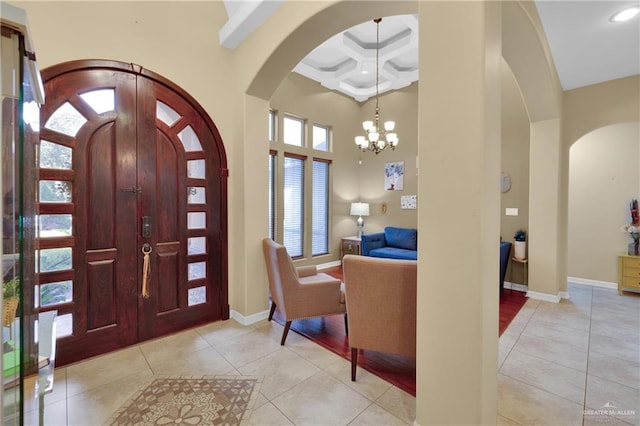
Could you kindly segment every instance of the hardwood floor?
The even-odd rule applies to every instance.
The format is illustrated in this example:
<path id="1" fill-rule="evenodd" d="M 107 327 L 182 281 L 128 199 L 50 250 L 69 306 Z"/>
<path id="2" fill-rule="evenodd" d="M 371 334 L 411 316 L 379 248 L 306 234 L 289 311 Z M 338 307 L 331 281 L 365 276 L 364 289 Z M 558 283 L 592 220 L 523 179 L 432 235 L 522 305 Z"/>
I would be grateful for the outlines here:
<path id="1" fill-rule="evenodd" d="M 372 351 L 360 351 L 358 358 L 358 366 L 384 379 L 414 396 L 416 392 L 416 358 L 383 353 Z M 350 360 L 350 351 L 348 339 L 345 333 L 344 319 L 342 315 L 331 316 L 292 321 L 291 329 L 344 358 Z M 527 300 L 523 293 L 518 291 L 505 290 L 500 300 L 499 335 L 501 335 Z M 321 271 L 342 280 L 342 268 L 338 266 Z M 281 323 L 285 323 L 277 310 L 273 318 Z"/>

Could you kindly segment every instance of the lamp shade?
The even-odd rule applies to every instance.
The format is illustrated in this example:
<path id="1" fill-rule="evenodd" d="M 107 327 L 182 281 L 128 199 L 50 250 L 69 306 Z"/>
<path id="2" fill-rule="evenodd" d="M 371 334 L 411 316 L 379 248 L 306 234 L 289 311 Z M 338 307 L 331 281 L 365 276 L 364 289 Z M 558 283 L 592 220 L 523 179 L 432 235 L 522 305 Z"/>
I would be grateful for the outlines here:
<path id="1" fill-rule="evenodd" d="M 358 203 L 351 203 L 350 214 L 350 215 L 359 216 L 369 216 L 369 205 L 370 204 L 366 203 L 356 202 Z"/>

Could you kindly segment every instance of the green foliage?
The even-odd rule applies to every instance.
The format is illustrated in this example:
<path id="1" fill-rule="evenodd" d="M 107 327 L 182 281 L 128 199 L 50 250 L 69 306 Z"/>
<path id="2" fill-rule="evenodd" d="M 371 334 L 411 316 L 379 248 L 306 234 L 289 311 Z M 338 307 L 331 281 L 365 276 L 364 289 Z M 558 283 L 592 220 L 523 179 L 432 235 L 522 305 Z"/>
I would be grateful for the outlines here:
<path id="1" fill-rule="evenodd" d="M 14 297 L 18 297 L 20 293 L 20 281 L 18 277 L 12 279 L 3 283 L 3 299 L 8 299 Z"/>

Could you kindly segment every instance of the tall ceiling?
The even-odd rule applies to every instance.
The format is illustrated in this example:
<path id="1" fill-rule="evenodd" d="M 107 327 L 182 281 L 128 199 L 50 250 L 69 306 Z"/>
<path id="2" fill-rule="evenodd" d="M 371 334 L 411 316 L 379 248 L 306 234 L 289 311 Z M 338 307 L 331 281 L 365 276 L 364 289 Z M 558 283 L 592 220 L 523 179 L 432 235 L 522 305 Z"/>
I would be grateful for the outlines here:
<path id="1" fill-rule="evenodd" d="M 578 0 L 537 0 L 536 4 L 563 89 L 568 90 L 628 76 L 640 74 L 640 16 L 623 23 L 612 23 L 610 18 L 617 12 L 629 6 L 640 5 L 639 0 L 608 0 L 604 1 Z M 376 94 L 376 25 L 372 20 L 357 25 L 331 37 L 304 57 L 293 71 L 318 82 L 329 89 L 338 91 L 361 102 Z M 378 79 L 379 93 L 402 88 L 418 80 L 418 21 L 416 15 L 398 15 L 383 18 L 379 25 L 379 56 Z M 224 0 L 230 20 L 220 32 L 221 44 L 233 49 L 269 16 L 285 0 Z"/>

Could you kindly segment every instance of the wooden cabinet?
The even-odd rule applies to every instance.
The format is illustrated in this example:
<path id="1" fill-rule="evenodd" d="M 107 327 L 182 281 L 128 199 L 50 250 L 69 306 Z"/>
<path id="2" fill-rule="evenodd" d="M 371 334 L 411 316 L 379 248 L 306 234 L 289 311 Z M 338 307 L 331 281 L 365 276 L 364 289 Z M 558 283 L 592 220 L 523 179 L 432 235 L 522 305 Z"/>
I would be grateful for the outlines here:
<path id="1" fill-rule="evenodd" d="M 355 235 L 351 237 L 343 237 L 341 240 L 341 253 L 340 258 L 347 254 L 361 255 L 361 239 Z"/>
<path id="2" fill-rule="evenodd" d="M 634 256 L 626 254 L 619 255 L 618 264 L 618 293 L 622 295 L 623 288 L 630 288 L 640 290 L 640 256 Z"/>

